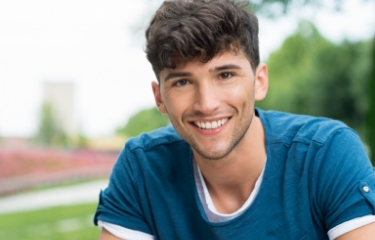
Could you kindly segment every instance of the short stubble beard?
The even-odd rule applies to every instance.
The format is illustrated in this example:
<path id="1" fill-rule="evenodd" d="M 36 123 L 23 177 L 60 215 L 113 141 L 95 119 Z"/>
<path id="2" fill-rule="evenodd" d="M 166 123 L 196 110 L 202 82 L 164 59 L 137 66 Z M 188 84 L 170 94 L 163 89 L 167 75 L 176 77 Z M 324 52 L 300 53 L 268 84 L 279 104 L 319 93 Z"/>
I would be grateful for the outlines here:
<path id="1" fill-rule="evenodd" d="M 247 125 L 246 123 L 244 129 L 235 129 L 235 130 L 231 136 L 230 143 L 225 152 L 219 151 L 214 147 L 215 151 L 204 151 L 206 150 L 200 148 L 198 143 L 194 140 L 193 139 L 185 138 L 181 136 L 191 147 L 193 149 L 202 157 L 208 160 L 219 160 L 224 158 L 230 154 L 233 150 L 239 144 L 246 134 L 249 129 L 252 122 L 253 116 L 254 115 L 251 111 Z M 242 135 L 241 133 L 242 130 Z"/>

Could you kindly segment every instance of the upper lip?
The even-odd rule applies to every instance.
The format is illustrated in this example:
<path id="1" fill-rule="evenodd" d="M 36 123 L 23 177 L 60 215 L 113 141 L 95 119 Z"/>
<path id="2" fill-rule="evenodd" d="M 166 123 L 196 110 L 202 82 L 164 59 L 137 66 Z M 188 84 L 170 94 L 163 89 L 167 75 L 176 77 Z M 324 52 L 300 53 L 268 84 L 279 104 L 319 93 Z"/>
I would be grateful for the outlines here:
<path id="1" fill-rule="evenodd" d="M 205 118 L 199 119 L 189 120 L 189 122 L 209 122 L 216 121 L 228 118 L 229 120 L 230 116 L 223 116 L 221 117 L 209 118 Z"/>

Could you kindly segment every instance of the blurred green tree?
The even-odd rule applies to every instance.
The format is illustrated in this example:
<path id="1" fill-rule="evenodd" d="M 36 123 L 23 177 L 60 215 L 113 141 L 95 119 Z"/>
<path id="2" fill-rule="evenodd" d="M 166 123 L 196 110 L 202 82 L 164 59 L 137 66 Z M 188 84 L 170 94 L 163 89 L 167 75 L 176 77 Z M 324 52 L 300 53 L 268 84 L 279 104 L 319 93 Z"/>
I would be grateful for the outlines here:
<path id="1" fill-rule="evenodd" d="M 287 0 L 248 0 L 251 10 L 259 14 L 261 14 L 267 17 L 278 17 L 287 13 L 294 9 L 299 9 L 304 6 L 308 5 L 315 8 L 319 9 L 324 8 L 330 8 L 337 11 L 340 11 L 343 3 L 346 0 Z M 369 0 L 362 0 L 367 1 Z"/>
<path id="2" fill-rule="evenodd" d="M 271 54 L 267 63 L 269 70 L 270 85 L 268 95 L 266 99 L 258 104 L 261 108 L 271 109 L 306 114 L 325 116 L 341 120 L 359 130 L 363 125 L 368 107 L 368 99 L 367 90 L 368 80 L 371 68 L 369 51 L 371 47 L 371 42 L 359 43 L 354 43 L 346 42 L 336 45 L 323 38 L 311 23 L 305 21 L 300 23 L 299 27 L 296 33 L 285 40 L 281 48 L 277 51 Z"/>
<path id="3" fill-rule="evenodd" d="M 130 137 L 136 136 L 143 132 L 149 132 L 158 128 L 168 125 L 169 119 L 167 115 L 160 114 L 156 107 L 152 107 L 154 108 L 145 109 L 138 112 L 129 119 L 126 125 L 117 129 L 115 133 L 120 134 Z"/>
<path id="4" fill-rule="evenodd" d="M 368 143 L 371 150 L 371 156 L 373 165 L 375 166 L 375 38 L 374 41 L 373 48 L 371 52 L 372 54 L 371 59 L 372 67 L 372 71 L 369 78 L 369 86 L 368 90 L 369 102 L 369 110 L 367 113 L 366 130 Z"/>
<path id="5" fill-rule="evenodd" d="M 67 146 L 67 137 L 65 133 L 62 129 L 59 124 L 56 116 L 54 112 L 53 107 L 49 102 L 45 102 L 42 106 L 40 114 L 40 121 L 37 134 L 34 140 L 39 144 L 47 146 Z"/>

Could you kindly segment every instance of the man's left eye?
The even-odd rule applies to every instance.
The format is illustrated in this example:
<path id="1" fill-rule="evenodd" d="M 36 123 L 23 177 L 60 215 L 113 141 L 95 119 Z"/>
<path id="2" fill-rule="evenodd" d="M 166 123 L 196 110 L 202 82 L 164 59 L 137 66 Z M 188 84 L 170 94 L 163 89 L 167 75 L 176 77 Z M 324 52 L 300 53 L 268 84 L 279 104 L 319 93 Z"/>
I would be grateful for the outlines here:
<path id="1" fill-rule="evenodd" d="M 187 81 L 189 80 L 183 79 L 179 80 L 178 80 L 173 83 L 173 86 L 178 86 L 179 87 L 184 86 L 190 83 Z"/>
<path id="2" fill-rule="evenodd" d="M 219 79 L 227 79 L 233 76 L 233 74 L 226 72 L 222 73 L 221 73 L 219 77 L 221 78 Z"/>

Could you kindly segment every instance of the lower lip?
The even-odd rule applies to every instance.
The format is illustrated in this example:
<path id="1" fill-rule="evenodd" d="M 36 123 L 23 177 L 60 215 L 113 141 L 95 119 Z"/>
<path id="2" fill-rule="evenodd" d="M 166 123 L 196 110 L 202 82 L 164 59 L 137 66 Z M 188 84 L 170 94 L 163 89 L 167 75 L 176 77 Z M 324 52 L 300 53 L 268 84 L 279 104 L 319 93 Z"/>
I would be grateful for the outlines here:
<path id="1" fill-rule="evenodd" d="M 200 128 L 193 123 L 191 123 L 195 129 L 199 132 L 204 135 L 213 135 L 217 134 L 223 130 L 226 126 L 229 121 L 230 121 L 230 117 L 223 125 L 217 128 L 213 129 L 204 129 Z"/>

